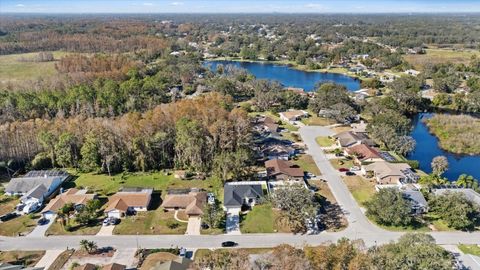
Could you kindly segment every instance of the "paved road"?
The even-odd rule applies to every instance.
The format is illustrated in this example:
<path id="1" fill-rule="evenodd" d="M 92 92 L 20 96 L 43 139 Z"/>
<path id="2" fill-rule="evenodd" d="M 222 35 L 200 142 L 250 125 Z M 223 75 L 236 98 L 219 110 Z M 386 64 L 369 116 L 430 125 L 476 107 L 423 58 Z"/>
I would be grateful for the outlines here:
<path id="1" fill-rule="evenodd" d="M 97 242 L 98 246 L 111 246 L 121 249 L 136 247 L 149 248 L 185 247 L 190 249 L 203 248 L 218 248 L 223 241 L 230 240 L 239 243 L 239 247 L 270 247 L 285 243 L 296 246 L 311 245 L 318 245 L 330 242 L 334 242 L 343 237 L 351 239 L 363 239 L 367 246 L 372 246 L 376 244 L 383 244 L 399 238 L 404 233 L 387 231 L 377 227 L 369 222 L 337 173 L 326 158 L 323 152 L 314 140 L 318 136 L 325 136 L 333 134 L 328 128 L 307 126 L 300 129 L 300 133 L 308 148 L 308 152 L 313 158 L 320 169 L 333 194 L 344 211 L 349 222 L 349 227 L 341 232 L 323 232 L 317 235 L 269 234 L 217 235 L 206 235 L 190 236 L 182 235 L 134 236 L 64 236 L 36 237 L 24 238 L 0 237 L 0 250 L 43 250 L 64 249 L 68 247 L 78 247 L 80 239 L 88 239 Z M 459 243 L 472 244 L 480 244 L 480 232 L 469 233 L 465 232 L 432 232 L 430 233 L 436 240 L 437 244 L 444 245 L 455 245 Z"/>
<path id="2" fill-rule="evenodd" d="M 462 266 L 464 268 L 460 268 L 463 270 L 472 269 L 472 270 L 476 269 L 480 269 L 480 257 L 471 255 L 469 254 L 465 254 L 455 245 L 444 245 L 443 248 L 453 253 L 457 260 Z"/>

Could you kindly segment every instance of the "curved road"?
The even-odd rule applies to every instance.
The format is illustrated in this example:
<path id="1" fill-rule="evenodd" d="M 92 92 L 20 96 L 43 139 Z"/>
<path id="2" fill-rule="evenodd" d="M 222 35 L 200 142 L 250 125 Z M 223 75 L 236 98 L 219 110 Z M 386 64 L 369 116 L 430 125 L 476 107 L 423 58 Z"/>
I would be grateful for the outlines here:
<path id="1" fill-rule="evenodd" d="M 321 171 L 337 201 L 344 211 L 349 223 L 348 229 L 338 232 L 323 232 L 317 235 L 269 234 L 217 235 L 200 235 L 196 236 L 180 235 L 154 235 L 106 236 L 61 236 L 39 237 L 0 237 L 0 250 L 52 250 L 64 249 L 68 247 L 78 247 L 80 240 L 85 239 L 94 240 L 100 246 L 112 246 L 118 249 L 135 247 L 152 248 L 184 247 L 189 248 L 219 248 L 222 241 L 231 240 L 237 242 L 240 247 L 271 247 L 285 243 L 296 246 L 311 245 L 317 245 L 328 242 L 334 242 L 343 237 L 351 239 L 363 239 L 367 246 L 386 243 L 396 239 L 404 233 L 383 230 L 374 225 L 366 218 L 339 175 L 330 163 L 319 146 L 315 142 L 315 137 L 332 135 L 332 131 L 326 127 L 317 127 L 307 126 L 300 129 L 300 134 L 308 148 L 307 153 L 311 155 Z M 436 239 L 438 245 L 455 245 L 459 243 L 472 244 L 480 244 L 480 232 L 469 233 L 465 232 L 433 232 L 429 233 Z"/>

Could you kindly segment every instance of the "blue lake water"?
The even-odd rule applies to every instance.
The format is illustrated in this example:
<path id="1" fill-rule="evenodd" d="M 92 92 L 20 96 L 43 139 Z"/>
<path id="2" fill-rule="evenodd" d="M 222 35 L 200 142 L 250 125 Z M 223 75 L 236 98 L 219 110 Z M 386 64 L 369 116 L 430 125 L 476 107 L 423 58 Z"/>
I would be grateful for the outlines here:
<path id="1" fill-rule="evenodd" d="M 455 180 L 463 173 L 474 176 L 476 179 L 480 179 L 480 155 L 471 156 L 454 154 L 441 149 L 438 143 L 438 139 L 434 135 L 430 134 L 428 128 L 422 120 L 427 117 L 431 117 L 433 114 L 419 114 L 414 120 L 414 129 L 411 136 L 416 140 L 417 145 L 413 153 L 408 156 L 409 159 L 418 160 L 420 164 L 420 169 L 430 174 L 432 170 L 430 165 L 433 158 L 440 155 L 446 156 L 449 163 L 449 170 L 443 175 L 450 180 Z"/>
<path id="2" fill-rule="evenodd" d="M 258 79 L 263 79 L 276 80 L 286 87 L 292 87 L 301 88 L 307 91 L 311 91 L 315 90 L 315 85 L 320 82 L 332 81 L 333 82 L 344 85 L 349 91 L 355 91 L 360 89 L 360 81 L 355 78 L 340 74 L 315 72 L 308 72 L 295 69 L 286 65 L 281 65 L 268 63 L 250 62 L 227 61 L 224 60 L 220 61 L 205 61 L 204 66 L 210 66 L 212 70 L 216 70 L 217 65 L 221 64 L 225 66 L 230 65 L 248 70 L 251 73 Z"/>

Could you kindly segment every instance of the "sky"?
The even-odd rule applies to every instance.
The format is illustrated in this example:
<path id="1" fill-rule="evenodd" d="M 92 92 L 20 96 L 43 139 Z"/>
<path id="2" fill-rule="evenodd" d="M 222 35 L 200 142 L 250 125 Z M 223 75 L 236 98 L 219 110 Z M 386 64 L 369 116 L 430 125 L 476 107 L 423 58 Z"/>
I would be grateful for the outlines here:
<path id="1" fill-rule="evenodd" d="M 480 12 L 480 0 L 350 0 L 232 0 L 97 0 L 0 0 L 0 13 L 129 13 L 270 13 L 274 12 L 281 13 L 419 13 Z"/>

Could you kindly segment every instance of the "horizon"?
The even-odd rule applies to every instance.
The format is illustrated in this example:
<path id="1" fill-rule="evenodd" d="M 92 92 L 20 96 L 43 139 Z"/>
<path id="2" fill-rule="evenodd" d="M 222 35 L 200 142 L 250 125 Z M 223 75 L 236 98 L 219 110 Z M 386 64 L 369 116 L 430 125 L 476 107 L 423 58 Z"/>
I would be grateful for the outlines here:
<path id="1" fill-rule="evenodd" d="M 457 1 L 449 0 L 436 1 L 432 0 L 415 1 L 373 0 L 360 2 L 351 0 L 296 1 L 266 0 L 260 1 L 248 0 L 234 1 L 212 0 L 186 0 L 182 1 L 166 0 L 139 1 L 131 0 L 102 0 L 98 1 L 88 0 L 71 1 L 53 0 L 5 0 L 0 3 L 0 13 L 5 14 L 460 14 L 472 14 L 480 12 L 480 2 L 472 0 L 461 0 Z"/>

